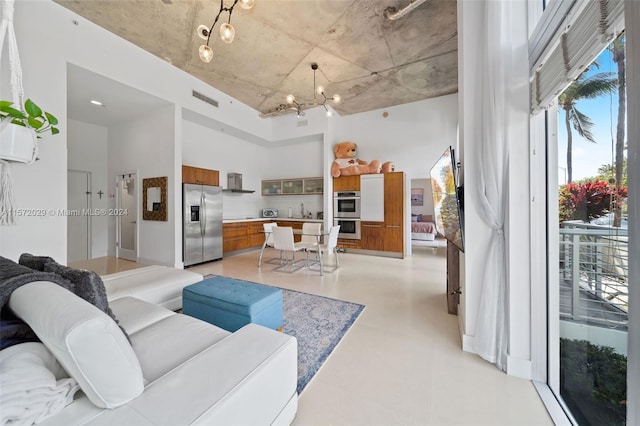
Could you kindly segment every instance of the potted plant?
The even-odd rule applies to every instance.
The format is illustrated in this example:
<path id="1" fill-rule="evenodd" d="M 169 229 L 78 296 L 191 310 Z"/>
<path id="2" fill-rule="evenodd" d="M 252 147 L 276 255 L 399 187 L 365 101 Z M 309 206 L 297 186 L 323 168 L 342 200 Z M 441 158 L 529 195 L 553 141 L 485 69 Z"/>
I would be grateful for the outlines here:
<path id="1" fill-rule="evenodd" d="M 0 159 L 22 162 L 31 162 L 35 160 L 35 154 L 37 151 L 37 139 L 41 138 L 41 134 L 49 132 L 54 135 L 59 133 L 59 129 L 55 127 L 58 123 L 57 117 L 43 110 L 30 99 L 26 99 L 23 110 L 16 108 L 13 102 L 4 100 L 0 100 Z"/>

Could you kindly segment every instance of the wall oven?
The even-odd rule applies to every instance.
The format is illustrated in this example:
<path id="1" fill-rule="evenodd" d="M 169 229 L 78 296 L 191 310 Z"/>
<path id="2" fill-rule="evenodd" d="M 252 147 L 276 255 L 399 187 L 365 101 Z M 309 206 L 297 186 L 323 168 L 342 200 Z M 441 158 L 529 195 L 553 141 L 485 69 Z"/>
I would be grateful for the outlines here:
<path id="1" fill-rule="evenodd" d="M 334 226 L 340 225 L 340 229 L 338 234 L 338 238 L 359 240 L 361 237 L 361 223 L 360 219 L 352 218 L 334 218 Z"/>
<path id="2" fill-rule="evenodd" d="M 339 218 L 360 218 L 360 204 L 361 200 L 359 191 L 341 191 L 337 192 L 334 192 L 334 217 Z"/>

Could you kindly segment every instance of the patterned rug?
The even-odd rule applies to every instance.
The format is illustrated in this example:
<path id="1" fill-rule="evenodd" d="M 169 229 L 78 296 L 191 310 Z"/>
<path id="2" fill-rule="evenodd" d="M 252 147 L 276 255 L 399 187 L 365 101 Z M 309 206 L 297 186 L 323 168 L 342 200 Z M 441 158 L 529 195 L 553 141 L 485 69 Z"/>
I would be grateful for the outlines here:
<path id="1" fill-rule="evenodd" d="M 298 377 L 297 390 L 300 394 L 328 357 L 364 309 L 364 305 L 339 300 L 286 289 L 282 289 L 283 293 L 283 332 L 297 338 L 298 346 Z M 214 276 L 208 274 L 205 279 Z"/>

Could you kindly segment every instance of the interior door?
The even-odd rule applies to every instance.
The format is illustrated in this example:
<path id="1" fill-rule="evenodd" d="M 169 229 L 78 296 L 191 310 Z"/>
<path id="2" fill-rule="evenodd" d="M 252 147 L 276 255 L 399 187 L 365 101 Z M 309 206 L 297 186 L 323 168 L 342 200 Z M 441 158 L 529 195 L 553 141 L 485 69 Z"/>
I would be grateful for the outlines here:
<path id="1" fill-rule="evenodd" d="M 116 243 L 116 256 L 122 258 L 133 261 L 137 261 L 137 179 L 135 173 L 128 173 L 117 176 L 117 194 L 116 199 L 117 203 L 118 215 L 116 215 L 117 228 Z"/>
<path id="2" fill-rule="evenodd" d="M 91 172 L 76 170 L 68 170 L 68 194 L 67 237 L 68 247 L 67 258 L 67 262 L 73 262 L 83 260 L 91 259 L 91 215 L 86 213 L 91 207 Z"/>

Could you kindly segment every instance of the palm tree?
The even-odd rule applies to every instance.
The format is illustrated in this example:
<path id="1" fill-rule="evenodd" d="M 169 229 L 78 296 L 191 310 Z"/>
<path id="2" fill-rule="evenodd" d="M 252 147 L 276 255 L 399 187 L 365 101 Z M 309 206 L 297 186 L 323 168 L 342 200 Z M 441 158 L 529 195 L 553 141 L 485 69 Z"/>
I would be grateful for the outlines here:
<path id="1" fill-rule="evenodd" d="M 592 99 L 605 94 L 611 93 L 616 86 L 617 80 L 612 77 L 612 73 L 598 73 L 588 77 L 584 72 L 558 97 L 559 105 L 565 112 L 565 123 L 567 131 L 567 183 L 572 181 L 572 135 L 571 124 L 579 135 L 591 142 L 596 143 L 591 130 L 594 124 L 589 117 L 584 114 L 577 109 L 576 104 L 580 99 Z"/>
<path id="2" fill-rule="evenodd" d="M 622 33 L 612 42 L 611 47 L 614 62 L 617 64 L 618 72 L 617 87 L 618 85 L 618 117 L 615 154 L 615 174 L 616 186 L 621 186 L 623 178 L 624 151 L 625 147 L 624 141 L 625 137 L 626 93 L 626 78 L 625 55 L 625 48 L 624 33 Z M 614 208 L 614 216 L 613 227 L 620 227 L 622 214 L 622 206 L 619 205 Z"/>

